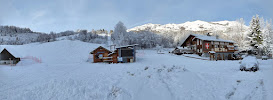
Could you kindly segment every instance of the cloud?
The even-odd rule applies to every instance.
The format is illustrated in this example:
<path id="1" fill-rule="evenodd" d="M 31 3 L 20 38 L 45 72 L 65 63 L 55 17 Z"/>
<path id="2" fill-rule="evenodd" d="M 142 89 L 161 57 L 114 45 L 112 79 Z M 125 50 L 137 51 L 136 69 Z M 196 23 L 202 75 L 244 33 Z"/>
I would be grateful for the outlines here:
<path id="1" fill-rule="evenodd" d="M 4 20 L 8 20 L 9 17 L 10 19 L 10 17 L 18 15 L 18 12 L 14 7 L 12 3 L 12 1 L 8 0 L 0 0 L 0 14 L 1 12 L 0 17 L 0 21 L 2 21 L 2 23 L 6 21 Z"/>
<path id="2" fill-rule="evenodd" d="M 172 23 L 182 23 L 188 21 L 200 20 L 209 21 L 231 20 L 235 20 L 239 18 L 243 18 L 246 19 L 246 23 L 250 20 L 253 15 L 258 14 L 266 18 L 272 18 L 273 15 L 272 10 L 272 0 L 228 0 L 230 1 L 222 0 L 148 0 L 131 0 L 129 1 L 119 0 L 47 0 L 0 0 L 0 23 L 2 19 L 2 24 L 9 25 L 15 25 L 21 27 L 28 27 L 36 31 L 48 32 L 51 31 L 59 32 L 60 31 L 82 29 L 98 29 L 102 28 L 107 29 L 113 29 L 115 24 L 119 21 L 123 21 L 128 28 L 138 25 L 149 23 L 163 24 Z"/>

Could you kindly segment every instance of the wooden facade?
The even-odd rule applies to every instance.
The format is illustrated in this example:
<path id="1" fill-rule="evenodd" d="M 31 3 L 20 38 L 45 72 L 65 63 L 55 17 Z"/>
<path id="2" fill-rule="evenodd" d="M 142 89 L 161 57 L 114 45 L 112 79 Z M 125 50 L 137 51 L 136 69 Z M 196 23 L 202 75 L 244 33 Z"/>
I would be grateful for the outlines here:
<path id="1" fill-rule="evenodd" d="M 118 62 L 124 63 L 135 62 L 136 60 L 136 45 L 127 45 L 129 46 L 125 46 L 117 48 L 117 52 L 119 53 L 118 57 L 118 59 L 119 57 Z"/>
<path id="2" fill-rule="evenodd" d="M 101 62 L 105 62 L 109 60 L 110 59 L 106 57 L 110 57 L 108 56 L 111 52 L 112 54 L 112 52 L 105 48 L 101 46 L 97 48 L 90 53 L 93 54 L 93 61 L 94 63 Z"/>
<path id="3" fill-rule="evenodd" d="M 195 53 L 201 56 L 201 55 L 205 56 L 210 57 L 211 60 L 229 60 L 233 59 L 233 55 L 235 51 L 238 51 L 235 45 L 234 46 L 235 42 L 227 40 L 220 39 L 216 37 L 212 36 L 200 35 L 194 34 L 192 34 L 188 36 L 181 46 L 182 47 L 184 48 L 185 47 L 189 48 Z"/>

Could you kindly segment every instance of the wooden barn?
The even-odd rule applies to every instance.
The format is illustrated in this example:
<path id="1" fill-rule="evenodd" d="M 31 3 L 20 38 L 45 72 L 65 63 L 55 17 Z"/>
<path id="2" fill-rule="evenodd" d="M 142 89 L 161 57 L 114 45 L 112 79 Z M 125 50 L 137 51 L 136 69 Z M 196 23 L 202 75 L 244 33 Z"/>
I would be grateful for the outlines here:
<path id="1" fill-rule="evenodd" d="M 185 48 L 189 48 L 196 54 L 201 55 L 206 57 L 210 57 L 211 60 L 230 60 L 235 59 L 234 56 L 234 52 L 237 51 L 238 51 L 237 46 L 235 46 L 235 42 L 229 40 L 225 40 L 221 39 L 216 36 L 211 36 L 210 34 L 206 35 L 192 34 L 188 36 L 182 44 L 181 47 Z"/>
<path id="2" fill-rule="evenodd" d="M 0 58 L 0 64 L 5 64 L 3 65 L 12 64 L 17 64 L 20 60 L 20 58 L 18 54 L 12 49 L 1 48 L 3 49 L 1 49 Z"/>
<path id="3" fill-rule="evenodd" d="M 93 62 L 95 63 L 100 62 L 117 63 L 124 63 L 135 62 L 136 60 L 136 45 L 127 45 L 129 46 L 124 46 L 116 48 L 114 51 L 111 51 L 101 46 L 89 53 L 92 54 L 93 54 Z"/>

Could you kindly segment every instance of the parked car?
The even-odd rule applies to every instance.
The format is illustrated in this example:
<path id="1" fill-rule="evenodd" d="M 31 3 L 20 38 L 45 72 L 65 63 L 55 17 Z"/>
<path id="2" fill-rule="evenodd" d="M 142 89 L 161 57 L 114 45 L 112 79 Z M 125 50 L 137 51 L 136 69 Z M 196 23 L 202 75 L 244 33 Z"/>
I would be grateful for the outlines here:
<path id="1" fill-rule="evenodd" d="M 254 71 L 254 72 L 259 70 L 259 64 L 256 57 L 254 56 L 247 56 L 239 63 L 241 63 L 240 68 L 241 71 Z"/>
<path id="2" fill-rule="evenodd" d="M 267 60 L 269 58 L 266 56 L 262 56 L 262 60 Z"/>

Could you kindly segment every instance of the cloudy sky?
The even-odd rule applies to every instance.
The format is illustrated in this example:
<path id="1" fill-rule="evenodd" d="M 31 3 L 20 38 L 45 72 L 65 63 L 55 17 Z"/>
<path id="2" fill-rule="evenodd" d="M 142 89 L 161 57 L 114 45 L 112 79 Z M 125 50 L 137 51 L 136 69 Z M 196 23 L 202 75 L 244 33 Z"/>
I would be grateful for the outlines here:
<path id="1" fill-rule="evenodd" d="M 247 25 L 253 15 L 258 14 L 266 19 L 273 19 L 273 0 L 0 0 L 0 25 L 12 25 L 22 27 L 28 27 L 35 31 L 42 32 L 48 32 L 52 31 L 57 32 L 68 30 L 87 29 L 87 30 L 98 29 L 105 29 L 109 30 L 114 28 L 115 24 L 119 21 L 122 21 L 129 28 L 148 23 L 162 24 L 173 23 L 179 24 L 188 21 L 202 20 L 205 21 L 217 21 L 228 20 L 232 21 L 240 18 L 244 18 Z"/>

